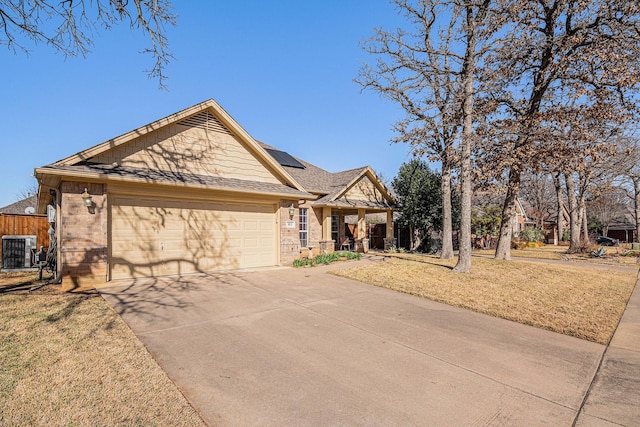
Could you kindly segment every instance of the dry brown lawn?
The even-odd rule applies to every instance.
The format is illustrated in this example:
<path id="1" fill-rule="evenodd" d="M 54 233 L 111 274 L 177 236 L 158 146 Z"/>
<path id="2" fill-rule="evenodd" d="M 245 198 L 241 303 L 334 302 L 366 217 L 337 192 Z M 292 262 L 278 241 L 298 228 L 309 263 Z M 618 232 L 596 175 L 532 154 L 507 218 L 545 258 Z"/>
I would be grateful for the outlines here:
<path id="1" fill-rule="evenodd" d="M 197 414 L 128 327 L 98 294 L 61 294 L 54 286 L 47 286 L 35 292 L 11 293 L 0 293 L 0 424 L 4 426 L 33 426 L 58 425 L 89 426 L 100 425 L 191 426 L 204 425 Z M 11 278 L 4 276 L 0 282 L 4 285 L 11 284 Z"/>
<path id="2" fill-rule="evenodd" d="M 338 275 L 371 284 L 423 297 L 428 299 L 584 339 L 604 344 L 609 342 L 622 315 L 637 279 L 637 270 L 619 271 L 589 268 L 588 264 L 558 265 L 517 261 L 503 261 L 474 257 L 471 274 L 459 274 L 451 272 L 456 260 L 444 261 L 429 255 L 400 254 L 388 258 L 383 262 L 334 271 Z"/>
<path id="3" fill-rule="evenodd" d="M 640 258 L 636 256 L 623 256 L 630 252 L 622 247 L 603 247 L 606 253 L 606 258 L 600 259 L 596 259 L 589 256 L 589 254 L 567 254 L 567 246 L 546 245 L 536 248 L 511 249 L 510 253 L 513 258 L 531 258 L 536 259 L 559 260 L 565 259 L 580 262 L 586 262 L 613 265 L 627 265 L 632 266 L 637 265 Z M 479 255 L 493 256 L 496 250 L 474 250 L 473 253 Z"/>

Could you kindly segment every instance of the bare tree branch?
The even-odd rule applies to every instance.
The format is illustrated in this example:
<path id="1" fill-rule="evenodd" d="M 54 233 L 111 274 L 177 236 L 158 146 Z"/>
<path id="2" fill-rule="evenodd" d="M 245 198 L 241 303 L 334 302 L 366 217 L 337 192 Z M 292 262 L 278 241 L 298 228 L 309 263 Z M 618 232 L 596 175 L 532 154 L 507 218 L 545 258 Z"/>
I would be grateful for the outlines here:
<path id="1" fill-rule="evenodd" d="M 100 29 L 109 30 L 119 22 L 129 23 L 130 27 L 144 33 L 149 40 L 151 46 L 145 49 L 142 53 L 150 54 L 155 64 L 147 71 L 147 76 L 158 80 L 160 88 L 166 88 L 166 68 L 172 59 L 166 34 L 167 25 L 175 26 L 177 17 L 172 11 L 168 0 L 132 0 L 130 5 L 129 0 L 65 0 L 58 2 L 47 0 L 26 1 L 22 0 L 0 0 L 0 43 L 15 53 L 21 52 L 30 54 L 27 41 L 36 45 L 43 43 L 67 57 L 85 57 L 90 51 L 94 34 Z"/>

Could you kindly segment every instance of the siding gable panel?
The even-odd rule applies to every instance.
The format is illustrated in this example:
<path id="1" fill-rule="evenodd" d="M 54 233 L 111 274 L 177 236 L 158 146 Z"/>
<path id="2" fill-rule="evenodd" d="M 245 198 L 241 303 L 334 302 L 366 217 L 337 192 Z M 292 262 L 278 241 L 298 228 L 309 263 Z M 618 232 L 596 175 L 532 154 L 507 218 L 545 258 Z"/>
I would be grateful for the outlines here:
<path id="1" fill-rule="evenodd" d="M 348 189 L 344 195 L 337 200 L 357 201 L 380 202 L 384 202 L 385 198 L 374 183 L 372 182 L 368 176 L 364 175 L 360 180 L 355 183 L 352 187 Z"/>
<path id="2" fill-rule="evenodd" d="M 185 172 L 207 176 L 214 176 L 278 184 L 282 183 L 274 174 L 256 155 L 249 151 L 245 144 L 209 112 L 205 110 L 206 116 L 201 113 L 176 123 L 168 125 L 90 158 L 90 162 L 109 164 L 117 163 L 118 165 L 136 168 L 175 172 Z"/>

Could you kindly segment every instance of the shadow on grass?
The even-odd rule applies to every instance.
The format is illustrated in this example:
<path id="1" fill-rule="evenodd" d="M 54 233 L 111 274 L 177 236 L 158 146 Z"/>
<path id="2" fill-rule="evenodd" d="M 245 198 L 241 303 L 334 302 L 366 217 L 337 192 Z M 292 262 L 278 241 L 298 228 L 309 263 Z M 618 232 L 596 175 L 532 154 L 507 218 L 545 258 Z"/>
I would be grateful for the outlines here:
<path id="1" fill-rule="evenodd" d="M 409 258 L 404 256 L 392 255 L 387 254 L 384 258 L 393 258 L 402 260 L 407 261 L 419 263 L 431 265 L 445 269 L 450 270 L 450 271 L 454 269 L 454 266 L 443 265 L 443 264 L 433 261 L 431 261 L 427 258 L 423 259 Z"/>
<path id="2" fill-rule="evenodd" d="M 77 292 L 73 294 L 66 294 L 70 299 L 60 310 L 55 313 L 48 315 L 44 320 L 47 322 L 54 323 L 62 320 L 72 316 L 76 309 L 83 303 L 87 300 L 91 298 L 99 297 L 98 293 L 94 291 L 90 291 L 86 292 Z"/>

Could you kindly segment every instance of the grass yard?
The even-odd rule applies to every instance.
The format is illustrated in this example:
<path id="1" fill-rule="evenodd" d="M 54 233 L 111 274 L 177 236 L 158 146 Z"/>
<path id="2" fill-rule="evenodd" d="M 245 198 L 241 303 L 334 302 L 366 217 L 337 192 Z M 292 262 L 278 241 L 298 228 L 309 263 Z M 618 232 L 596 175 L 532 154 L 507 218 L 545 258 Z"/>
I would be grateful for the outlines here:
<path id="1" fill-rule="evenodd" d="M 63 294 L 51 285 L 31 293 L 0 292 L 0 424 L 4 426 L 46 425 L 92 426 L 97 425 L 193 426 L 204 425 L 201 419 L 127 326 L 106 302 L 98 294 Z M 13 284 L 18 279 L 5 276 L 0 278 L 0 287 Z"/>
<path id="2" fill-rule="evenodd" d="M 537 248 L 532 248 L 514 249 L 512 248 L 510 252 L 511 256 L 515 258 L 520 257 L 540 259 L 561 260 L 563 255 L 566 254 L 567 247 L 559 246 L 548 245 Z M 494 256 L 495 252 L 495 249 L 487 250 L 484 249 L 480 250 L 473 250 L 473 253 L 481 255 Z"/>
<path id="3" fill-rule="evenodd" d="M 556 260 L 569 260 L 579 262 L 588 262 L 611 265 L 626 265 L 633 266 L 638 264 L 639 258 L 636 256 L 624 256 L 630 252 L 622 247 L 603 247 L 606 253 L 606 258 L 598 259 L 589 256 L 589 254 L 567 254 L 568 246 L 545 245 L 537 248 L 531 248 L 527 247 L 520 249 L 511 249 L 510 253 L 513 258 L 526 258 Z M 473 253 L 479 255 L 484 255 L 493 257 L 495 253 L 495 249 L 489 250 L 474 250 Z"/>
<path id="4" fill-rule="evenodd" d="M 418 254 L 395 254 L 382 262 L 333 271 L 338 275 L 374 285 L 399 291 L 490 315 L 604 344 L 609 342 L 624 311 L 637 279 L 638 270 L 619 271 L 590 268 L 587 262 L 569 266 L 519 261 L 500 261 L 474 256 L 471 274 L 458 274 L 451 271 L 457 260 L 444 261 L 434 256 Z"/>

